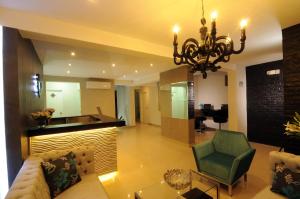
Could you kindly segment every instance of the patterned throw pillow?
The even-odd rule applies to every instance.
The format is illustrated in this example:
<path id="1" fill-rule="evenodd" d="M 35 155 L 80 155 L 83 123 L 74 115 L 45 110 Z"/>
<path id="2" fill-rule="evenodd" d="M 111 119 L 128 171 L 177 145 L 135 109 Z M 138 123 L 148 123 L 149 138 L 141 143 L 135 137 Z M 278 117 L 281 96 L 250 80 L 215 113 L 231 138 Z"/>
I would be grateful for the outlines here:
<path id="1" fill-rule="evenodd" d="M 283 163 L 279 164 L 275 164 L 275 173 L 273 177 L 273 181 L 271 189 L 273 192 L 281 194 L 288 197 L 290 199 L 299 199 L 300 197 L 300 173 L 296 173 L 285 167 Z"/>
<path id="2" fill-rule="evenodd" d="M 81 180 L 80 176 L 77 170 L 76 165 L 75 155 L 72 151 L 70 153 L 55 160 L 46 162 L 42 162 L 41 164 L 45 177 L 45 178 L 50 190 L 51 198 L 55 197 L 67 189 Z"/>

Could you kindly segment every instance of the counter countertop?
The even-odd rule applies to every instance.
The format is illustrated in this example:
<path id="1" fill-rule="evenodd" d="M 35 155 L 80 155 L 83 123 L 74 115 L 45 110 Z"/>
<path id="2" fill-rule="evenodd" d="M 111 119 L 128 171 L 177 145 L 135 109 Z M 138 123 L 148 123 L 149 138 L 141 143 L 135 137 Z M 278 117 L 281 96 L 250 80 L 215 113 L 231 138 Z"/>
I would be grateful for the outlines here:
<path id="1" fill-rule="evenodd" d="M 28 137 L 43 135 L 55 134 L 60 133 L 65 133 L 77 131 L 87 130 L 103 128 L 112 127 L 118 127 L 125 126 L 125 121 L 102 115 L 98 117 L 102 120 L 100 121 L 84 122 L 72 123 L 62 124 L 48 125 L 44 127 L 35 127 L 28 130 L 27 133 Z"/>

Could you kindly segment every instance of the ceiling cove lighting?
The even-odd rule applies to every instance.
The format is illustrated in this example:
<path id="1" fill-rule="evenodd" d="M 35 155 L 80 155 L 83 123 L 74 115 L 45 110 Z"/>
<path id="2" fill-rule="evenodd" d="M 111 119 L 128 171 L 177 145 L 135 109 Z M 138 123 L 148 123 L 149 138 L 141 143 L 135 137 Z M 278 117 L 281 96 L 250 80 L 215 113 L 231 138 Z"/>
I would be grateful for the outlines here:
<path id="1" fill-rule="evenodd" d="M 193 38 L 186 39 L 183 44 L 181 53 L 178 52 L 178 43 L 177 38 L 181 28 L 177 25 L 173 26 L 174 38 L 173 45 L 174 49 L 173 56 L 175 65 L 188 64 L 191 68 L 191 72 L 195 73 L 195 72 L 199 71 L 202 73 L 204 80 L 207 76 L 207 70 L 214 72 L 221 68 L 220 63 L 223 62 L 225 63 L 229 61 L 232 54 L 239 54 L 243 51 L 245 47 L 246 35 L 246 27 L 249 20 L 243 19 L 240 23 L 241 32 L 240 43 L 241 45 L 239 50 L 234 50 L 234 44 L 232 39 L 228 36 L 217 36 L 216 20 L 219 14 L 215 11 L 211 13 L 211 30 L 209 33 L 206 24 L 206 20 L 204 16 L 204 9 L 203 0 L 202 1 L 202 17 L 201 22 L 202 26 L 200 29 L 200 42 Z"/>
<path id="2" fill-rule="evenodd" d="M 5 128 L 4 115 L 4 100 L 3 79 L 3 28 L 4 27 L 0 26 L 0 161 L 0 189 L 0 199 L 4 198 L 8 191 L 8 176 L 7 165 L 6 146 Z"/>

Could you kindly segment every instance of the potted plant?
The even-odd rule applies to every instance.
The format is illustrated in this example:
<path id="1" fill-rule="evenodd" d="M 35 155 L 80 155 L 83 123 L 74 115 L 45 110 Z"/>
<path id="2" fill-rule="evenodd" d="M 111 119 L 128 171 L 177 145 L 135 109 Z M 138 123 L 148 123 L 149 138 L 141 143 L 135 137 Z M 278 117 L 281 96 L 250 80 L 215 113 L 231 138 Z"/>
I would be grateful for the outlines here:
<path id="1" fill-rule="evenodd" d="M 300 141 L 300 117 L 299 113 L 296 112 L 294 117 L 284 125 L 285 127 L 285 135 L 283 142 L 282 140 L 282 145 L 280 151 L 284 148 L 284 151 L 290 153 L 297 154 L 295 155 L 300 155 L 300 149 L 299 145 Z"/>
<path id="2" fill-rule="evenodd" d="M 294 116 L 292 121 L 288 121 L 287 124 L 283 125 L 286 127 L 285 130 L 285 134 L 289 136 L 293 135 L 296 136 L 300 136 L 300 117 L 299 113 L 295 112 L 295 116 Z"/>
<path id="3" fill-rule="evenodd" d="M 44 126 L 48 125 L 49 121 L 50 120 L 52 116 L 55 111 L 56 110 L 52 108 L 49 108 L 45 109 L 46 110 L 31 113 L 32 118 L 36 121 L 37 121 L 37 122 L 40 127 L 44 127 Z"/>

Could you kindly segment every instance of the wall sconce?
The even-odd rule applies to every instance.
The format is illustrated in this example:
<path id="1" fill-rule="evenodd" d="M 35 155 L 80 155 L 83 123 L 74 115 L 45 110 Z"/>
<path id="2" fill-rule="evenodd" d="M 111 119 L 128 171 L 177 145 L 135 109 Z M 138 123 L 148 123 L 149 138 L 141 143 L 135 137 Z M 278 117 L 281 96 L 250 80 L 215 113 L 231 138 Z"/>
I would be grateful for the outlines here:
<path id="1" fill-rule="evenodd" d="M 42 84 L 40 76 L 40 74 L 34 74 L 32 78 L 33 84 L 33 91 L 35 95 L 36 96 L 40 97 L 41 95 Z"/>
<path id="2" fill-rule="evenodd" d="M 276 69 L 274 70 L 270 70 L 266 71 L 266 74 L 269 76 L 275 75 L 279 75 L 280 73 L 280 69 Z"/>

